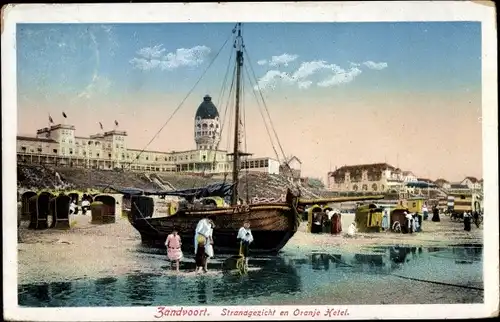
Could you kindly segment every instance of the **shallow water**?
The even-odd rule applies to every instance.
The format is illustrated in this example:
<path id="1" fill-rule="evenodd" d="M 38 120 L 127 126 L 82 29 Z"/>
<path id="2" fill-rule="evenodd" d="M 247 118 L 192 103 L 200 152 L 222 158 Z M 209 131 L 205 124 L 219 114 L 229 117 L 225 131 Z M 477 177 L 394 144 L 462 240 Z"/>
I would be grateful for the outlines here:
<path id="1" fill-rule="evenodd" d="M 467 292 L 471 289 L 458 286 L 483 289 L 482 266 L 482 245 L 458 245 L 453 247 L 367 247 L 356 253 L 351 253 L 333 248 L 328 251 L 303 253 L 285 249 L 279 256 L 250 258 L 248 273 L 241 272 L 226 257 L 210 262 L 208 274 L 194 274 L 194 259 L 188 258 L 181 263 L 181 274 L 176 274 L 171 271 L 165 255 L 152 252 L 143 257 L 146 265 L 158 265 L 163 271 L 157 274 L 146 274 L 139 272 L 130 275 L 39 284 L 18 285 L 18 299 L 21 306 L 40 307 L 125 306 L 189 305 L 262 304 L 283 300 L 288 303 L 300 303 L 299 299 L 317 295 L 319 290 L 327 286 L 339 285 L 345 282 L 374 283 L 383 278 L 394 278 L 395 287 L 399 287 L 411 278 L 435 282 L 426 284 L 430 292 L 437 283 L 453 284 L 457 292 Z M 359 286 L 345 291 L 363 293 L 364 289 Z M 481 302 L 482 296 L 474 301 Z M 417 296 L 414 303 L 420 303 Z M 224 262 L 231 268 L 223 267 Z"/>

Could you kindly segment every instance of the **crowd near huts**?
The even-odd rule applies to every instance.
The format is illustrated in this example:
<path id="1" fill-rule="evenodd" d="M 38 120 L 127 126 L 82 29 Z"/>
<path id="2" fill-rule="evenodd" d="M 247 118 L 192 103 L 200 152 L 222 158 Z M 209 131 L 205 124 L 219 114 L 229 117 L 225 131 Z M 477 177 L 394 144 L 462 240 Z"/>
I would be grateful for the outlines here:
<path id="1" fill-rule="evenodd" d="M 429 200 L 423 197 L 415 197 L 402 200 L 383 200 L 376 203 L 367 203 L 357 204 L 347 211 L 333 208 L 329 205 L 314 205 L 304 211 L 303 220 L 307 220 L 307 232 L 315 234 L 326 233 L 335 235 L 342 234 L 342 214 L 348 212 L 355 214 L 354 221 L 344 235 L 352 238 L 357 232 L 364 233 L 392 232 L 406 234 L 422 232 L 425 228 L 424 221 L 440 222 L 443 215 L 449 216 L 452 220 L 459 221 L 463 220 L 464 230 L 470 231 L 472 222 L 479 226 L 482 221 L 482 201 L 478 194 L 453 194 L 438 200 Z"/>

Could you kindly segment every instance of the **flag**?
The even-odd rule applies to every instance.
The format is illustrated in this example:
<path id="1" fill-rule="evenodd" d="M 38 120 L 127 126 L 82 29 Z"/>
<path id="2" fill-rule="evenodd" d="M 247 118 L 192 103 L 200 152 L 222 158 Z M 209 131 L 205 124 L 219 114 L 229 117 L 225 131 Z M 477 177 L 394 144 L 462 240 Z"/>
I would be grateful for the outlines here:
<path id="1" fill-rule="evenodd" d="M 99 122 L 99 123 L 101 130 L 103 130 L 103 126 L 101 122 Z"/>
<path id="2" fill-rule="evenodd" d="M 66 116 L 65 112 L 62 112 L 63 117 L 66 118 L 67 118 L 67 114 Z"/>
<path id="3" fill-rule="evenodd" d="M 115 121 L 115 125 L 118 126 L 119 124 L 116 119 Z"/>
<path id="4" fill-rule="evenodd" d="M 54 122 L 51 116 L 49 114 L 49 122 L 53 124 Z"/>

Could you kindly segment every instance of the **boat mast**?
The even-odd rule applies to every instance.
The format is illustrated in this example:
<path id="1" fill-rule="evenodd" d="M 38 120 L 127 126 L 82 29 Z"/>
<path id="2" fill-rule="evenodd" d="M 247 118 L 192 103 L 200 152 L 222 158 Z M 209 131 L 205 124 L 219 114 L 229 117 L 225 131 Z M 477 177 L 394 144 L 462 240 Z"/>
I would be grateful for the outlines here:
<path id="1" fill-rule="evenodd" d="M 240 104 L 241 82 L 241 68 L 243 65 L 243 39 L 241 35 L 241 23 L 237 23 L 237 35 L 234 46 L 236 49 L 236 87 L 235 110 L 235 124 L 233 158 L 233 172 L 232 176 L 233 186 L 233 190 L 231 203 L 234 207 L 238 202 L 238 189 L 239 181 L 240 159 L 239 143 L 240 135 L 239 137 L 240 113 Z"/>

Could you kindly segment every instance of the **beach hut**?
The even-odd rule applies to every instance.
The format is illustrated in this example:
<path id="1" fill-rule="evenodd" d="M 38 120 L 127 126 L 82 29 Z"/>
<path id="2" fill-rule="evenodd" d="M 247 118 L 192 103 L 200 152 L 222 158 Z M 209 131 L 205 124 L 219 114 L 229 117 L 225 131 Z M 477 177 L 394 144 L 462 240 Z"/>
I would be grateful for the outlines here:
<path id="1" fill-rule="evenodd" d="M 406 206 L 411 213 L 421 213 L 423 206 L 425 203 L 426 199 L 421 197 L 415 197 L 407 199 Z"/>
<path id="2" fill-rule="evenodd" d="M 138 195 L 131 197 L 131 214 L 132 218 L 149 218 L 153 216 L 154 212 L 154 198 L 147 196 Z"/>
<path id="3" fill-rule="evenodd" d="M 29 199 L 37 195 L 36 192 L 32 191 L 25 191 L 21 196 L 21 220 L 24 221 L 30 220 L 30 215 L 31 213 L 30 208 L 30 204 Z"/>
<path id="4" fill-rule="evenodd" d="M 314 205 L 308 209 L 308 232 L 313 233 L 320 233 L 322 230 L 321 225 L 318 225 L 314 223 L 316 222 L 322 223 L 322 219 L 323 212 L 321 206 L 317 205 Z"/>
<path id="5" fill-rule="evenodd" d="M 94 197 L 94 203 L 97 202 L 103 203 L 99 208 L 101 212 L 100 216 L 102 224 L 111 223 L 116 223 L 116 214 L 117 208 L 116 206 L 117 202 L 114 196 L 106 194 L 102 194 Z M 92 222 L 94 222 L 94 210 L 91 205 L 92 213 Z"/>
<path id="6" fill-rule="evenodd" d="M 382 228 L 383 209 L 374 204 L 367 204 L 365 205 L 361 205 L 357 207 L 355 215 L 355 220 L 356 226 L 359 232 L 380 232 Z"/>
<path id="7" fill-rule="evenodd" d="M 103 224 L 103 209 L 104 205 L 103 202 L 99 201 L 96 201 L 92 202 L 90 207 L 91 209 L 91 224 Z"/>
<path id="8" fill-rule="evenodd" d="M 30 223 L 28 227 L 30 229 L 48 229 L 48 217 L 50 213 L 50 200 L 55 196 L 49 192 L 45 191 L 37 195 L 33 196 L 29 199 L 30 207 L 29 205 L 30 213 Z"/>
<path id="9" fill-rule="evenodd" d="M 55 197 L 50 200 L 50 209 L 52 216 L 52 222 L 49 228 L 62 229 L 69 229 L 70 227 L 69 210 L 71 201 L 71 197 L 62 193 L 58 195 L 60 196 Z"/>

